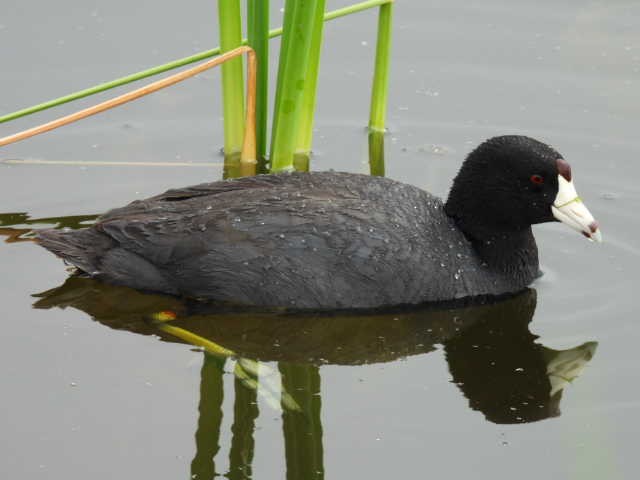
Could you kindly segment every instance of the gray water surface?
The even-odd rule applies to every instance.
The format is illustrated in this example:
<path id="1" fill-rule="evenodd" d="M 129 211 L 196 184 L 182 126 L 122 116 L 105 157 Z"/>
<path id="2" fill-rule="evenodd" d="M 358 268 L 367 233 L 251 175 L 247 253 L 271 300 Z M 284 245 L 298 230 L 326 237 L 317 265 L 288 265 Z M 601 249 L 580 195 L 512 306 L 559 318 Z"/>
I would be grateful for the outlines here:
<path id="1" fill-rule="evenodd" d="M 640 158 L 640 4 L 631 1 L 522 3 L 495 0 L 475 3 L 456 1 L 397 1 L 387 143 L 386 175 L 444 196 L 464 156 L 483 139 L 497 134 L 527 134 L 554 145 L 572 165 L 577 189 L 602 227 L 605 243 L 597 246 L 559 224 L 535 227 L 544 275 L 525 296 L 500 305 L 462 311 L 396 313 L 370 318 L 275 318 L 263 312 L 229 313 L 212 319 L 202 312 L 182 312 L 192 320 L 176 324 L 235 351 L 242 358 L 261 361 L 260 376 L 280 382 L 303 411 L 281 410 L 265 387 L 257 393 L 237 380 L 234 363 L 204 353 L 148 321 L 149 308 L 182 306 L 94 285 L 68 283 L 63 263 L 31 242 L 1 243 L 3 331 L 0 341 L 0 453 L 1 478 L 210 478 L 215 474 L 229 478 L 473 478 L 635 479 L 640 407 L 637 366 L 638 232 Z M 89 216 L 168 188 L 222 178 L 219 72 L 211 72 L 127 106 L 1 150 L 0 159 L 216 163 L 210 167 L 136 167 L 0 165 L 0 232 L 8 238 L 32 219 L 45 219 L 41 227 L 79 215 Z M 0 19 L 0 112 L 6 112 L 217 45 L 216 2 L 87 1 L 31 2 L 5 0 Z M 312 169 L 368 172 L 366 125 L 375 40 L 376 14 L 372 11 L 326 24 Z M 546 381 L 558 359 L 569 358 L 583 366 L 582 373 L 555 398 Z M 96 102 L 95 97 L 0 126 L 2 136 Z M 495 351 L 503 373 L 493 376 L 474 355 L 475 345 Z M 546 413 L 535 418 L 517 395 L 525 393 L 539 399 Z M 280 4 L 274 1 L 272 26 L 281 24 Z M 533 376 L 518 384 L 520 370 Z M 500 338 L 485 335 L 488 330 L 505 333 Z M 347 3 L 328 1 L 331 10 Z"/>

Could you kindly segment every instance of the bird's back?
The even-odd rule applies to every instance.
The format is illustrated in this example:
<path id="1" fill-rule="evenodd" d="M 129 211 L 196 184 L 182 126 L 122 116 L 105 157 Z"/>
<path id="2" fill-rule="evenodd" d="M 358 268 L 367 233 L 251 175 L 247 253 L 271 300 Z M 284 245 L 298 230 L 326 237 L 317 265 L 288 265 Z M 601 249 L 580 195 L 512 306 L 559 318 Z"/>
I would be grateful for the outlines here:
<path id="1" fill-rule="evenodd" d="M 441 201 L 421 189 L 384 178 L 342 173 L 322 173 L 257 176 L 178 189 L 110 211 L 90 228 L 73 232 L 47 231 L 40 234 L 41 244 L 88 274 L 107 282 L 167 293 L 242 304 L 304 308 L 365 308 L 443 300 L 493 292 L 478 290 L 478 283 L 487 282 L 487 274 L 469 242 L 444 212 Z"/>

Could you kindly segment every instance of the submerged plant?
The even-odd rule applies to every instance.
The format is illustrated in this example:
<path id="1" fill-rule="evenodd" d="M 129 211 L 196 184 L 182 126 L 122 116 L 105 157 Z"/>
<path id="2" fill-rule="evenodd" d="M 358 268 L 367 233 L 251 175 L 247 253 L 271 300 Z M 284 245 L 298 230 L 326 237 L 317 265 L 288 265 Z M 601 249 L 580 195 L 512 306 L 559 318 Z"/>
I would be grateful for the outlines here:
<path id="1" fill-rule="evenodd" d="M 172 321 L 176 319 L 176 313 L 169 311 L 157 312 L 153 317 L 153 323 L 160 330 L 192 345 L 202 348 L 206 353 L 223 361 L 230 359 L 236 359 L 236 363 L 232 373 L 246 387 L 257 392 L 262 396 L 269 406 L 276 410 L 282 408 L 289 411 L 301 411 L 300 407 L 292 396 L 281 383 L 275 372 L 268 365 L 252 359 L 240 357 L 233 351 L 211 340 L 198 335 L 184 328 L 171 325 Z"/>

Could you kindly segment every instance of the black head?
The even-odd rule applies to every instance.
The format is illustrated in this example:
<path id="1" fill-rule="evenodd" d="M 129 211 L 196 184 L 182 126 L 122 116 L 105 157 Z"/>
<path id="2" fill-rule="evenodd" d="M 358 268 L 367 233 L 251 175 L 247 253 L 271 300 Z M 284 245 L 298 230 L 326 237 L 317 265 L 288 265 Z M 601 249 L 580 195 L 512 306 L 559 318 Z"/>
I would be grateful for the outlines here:
<path id="1" fill-rule="evenodd" d="M 501 136 L 492 138 L 484 142 L 468 155 L 453 183 L 445 208 L 448 215 L 454 217 L 464 232 L 473 237 L 481 239 L 491 235 L 528 229 L 533 224 L 555 220 L 551 210 L 558 193 L 558 175 L 571 177 L 569 166 L 558 152 L 546 144 L 525 136 Z"/>

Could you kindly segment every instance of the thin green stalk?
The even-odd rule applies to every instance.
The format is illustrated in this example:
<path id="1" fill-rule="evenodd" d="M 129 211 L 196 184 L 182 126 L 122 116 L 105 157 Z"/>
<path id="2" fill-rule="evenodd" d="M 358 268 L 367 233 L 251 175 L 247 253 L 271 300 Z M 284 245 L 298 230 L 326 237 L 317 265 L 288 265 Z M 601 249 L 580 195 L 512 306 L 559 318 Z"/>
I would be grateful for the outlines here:
<path id="1" fill-rule="evenodd" d="M 305 92 L 313 83 L 311 79 L 318 71 L 310 71 L 310 60 L 314 26 L 318 24 L 318 18 L 323 19 L 325 0 L 286 0 L 285 5 L 285 21 L 283 37 L 280 54 L 276 102 L 274 113 L 271 152 L 271 171 L 289 171 L 294 169 L 294 155 L 297 147 L 299 127 L 302 117 Z"/>
<path id="2" fill-rule="evenodd" d="M 375 131 L 384 131 L 385 127 L 387 103 L 389 70 L 391 51 L 392 19 L 393 19 L 393 3 L 388 3 L 380 6 L 379 13 L 375 68 L 372 90 L 370 118 L 369 125 L 370 130 Z"/>
<path id="3" fill-rule="evenodd" d="M 385 141 L 385 132 L 378 130 L 371 130 L 368 135 L 369 159 L 370 175 L 385 177 L 385 153 L 384 149 Z"/>
<path id="4" fill-rule="evenodd" d="M 266 158 L 268 103 L 269 47 L 269 0 L 247 0 L 248 44 L 255 50 L 257 59 L 256 121 L 256 149 L 259 171 L 263 171 Z"/>
<path id="5" fill-rule="evenodd" d="M 319 15 L 314 18 L 311 34 L 311 41 L 309 54 L 308 75 L 303 95 L 301 116 L 299 124 L 298 138 L 296 148 L 294 166 L 299 170 L 308 171 L 308 165 L 311 152 L 317 88 L 319 73 L 319 68 L 322 46 L 324 19 Z M 306 156 L 306 167 L 295 165 L 299 160 L 303 162 Z"/>
<path id="6" fill-rule="evenodd" d="M 1 116 L 0 123 L 4 123 L 12 120 L 51 108 L 115 88 L 162 73 L 213 57 L 221 53 L 220 46 L 213 49 L 201 52 L 197 54 L 180 59 L 142 71 L 138 72 L 73 93 Z"/>
<path id="7" fill-rule="evenodd" d="M 372 8 L 380 6 L 386 4 L 392 3 L 396 0 L 368 0 L 332 11 L 324 15 L 324 20 L 327 21 L 363 11 Z"/>
<path id="8" fill-rule="evenodd" d="M 125 85 L 130 83 L 213 57 L 221 53 L 221 48 L 218 47 L 205 51 L 122 77 L 90 87 L 86 89 L 7 114 L 0 117 L 0 123 L 3 123 L 83 98 Z M 394 0 L 369 0 L 324 14 L 324 20 L 329 21 L 388 3 Z M 277 28 L 269 31 L 269 38 L 274 38 L 282 35 L 283 28 Z M 247 39 L 243 39 L 242 44 L 247 45 Z"/>
<path id="9" fill-rule="evenodd" d="M 224 134 L 224 148 L 225 156 L 238 155 L 242 149 L 244 130 L 244 85 L 242 59 L 238 58 L 229 61 L 222 65 L 223 108 Z M 218 0 L 219 25 L 221 49 L 222 53 L 232 50 L 241 45 L 242 39 L 240 0 Z"/>
<path id="10" fill-rule="evenodd" d="M 284 77 L 286 53 L 289 49 L 288 44 L 292 36 L 288 34 L 283 34 L 280 47 L 277 80 L 277 87 L 275 91 L 274 107 L 274 114 L 272 118 L 271 131 L 271 146 L 270 155 L 271 161 L 270 170 L 273 170 L 273 159 L 274 141 L 275 133 L 278 129 L 280 118 L 275 112 L 282 110 L 283 90 L 280 88 L 281 80 Z M 285 7 L 283 22 L 283 32 L 290 32 L 293 21 L 294 8 L 295 2 L 289 2 L 290 8 Z"/>

